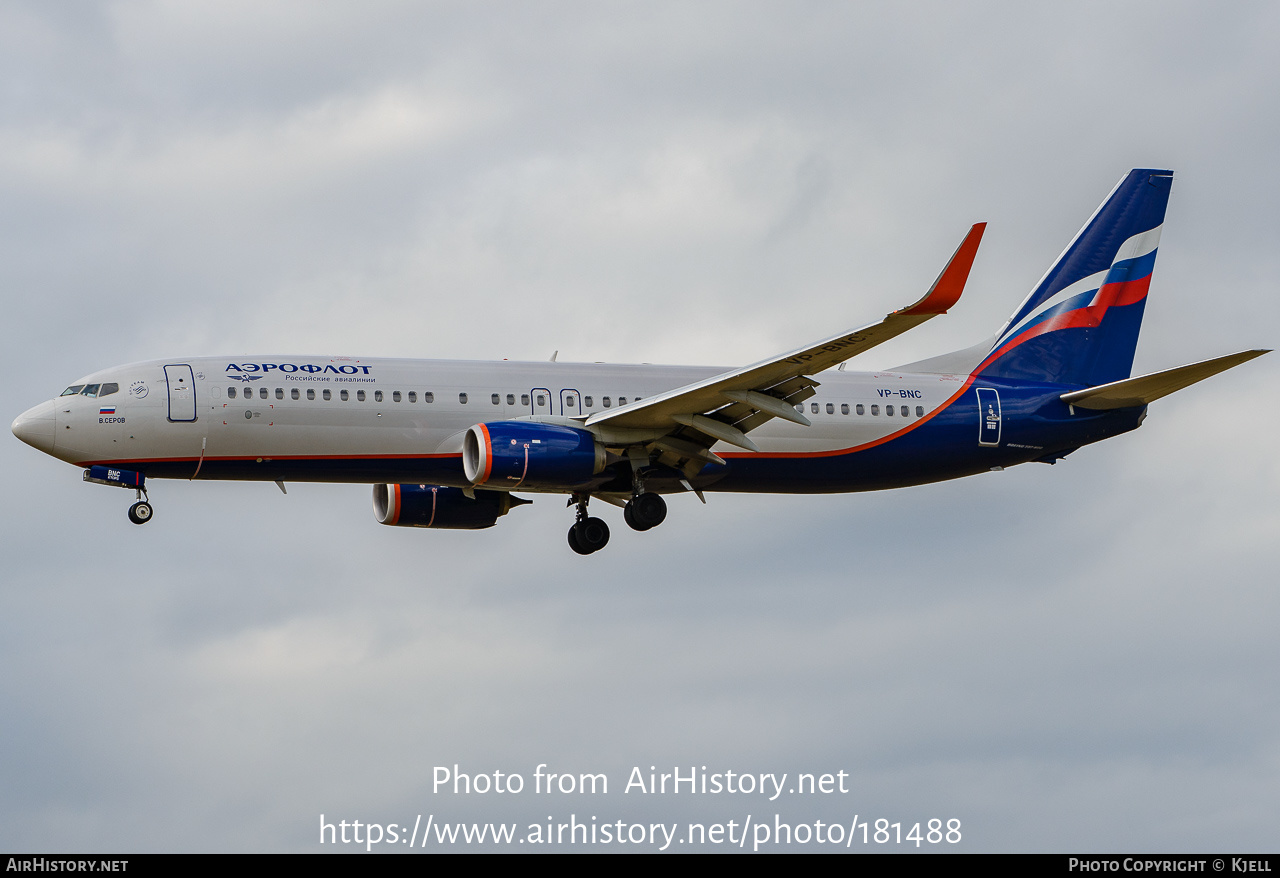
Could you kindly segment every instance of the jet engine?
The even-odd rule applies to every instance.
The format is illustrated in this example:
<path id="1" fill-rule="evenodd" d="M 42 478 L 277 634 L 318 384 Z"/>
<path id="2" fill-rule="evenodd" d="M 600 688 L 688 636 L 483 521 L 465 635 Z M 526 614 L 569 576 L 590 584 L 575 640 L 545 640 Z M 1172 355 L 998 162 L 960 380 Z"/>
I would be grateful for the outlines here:
<path id="1" fill-rule="evenodd" d="M 526 504 L 533 501 L 513 496 L 504 491 L 475 491 L 473 500 L 458 488 L 412 484 L 375 484 L 373 490 L 374 514 L 379 522 L 386 525 L 453 529 L 480 529 L 494 526 L 498 517 L 504 515 L 514 506 Z"/>
<path id="2" fill-rule="evenodd" d="M 476 485 L 489 485 L 497 488 L 566 489 L 587 482 L 606 467 L 606 452 L 589 431 L 563 426 L 521 421 L 479 423 L 466 432 L 463 445 L 463 464 L 466 477 Z"/>

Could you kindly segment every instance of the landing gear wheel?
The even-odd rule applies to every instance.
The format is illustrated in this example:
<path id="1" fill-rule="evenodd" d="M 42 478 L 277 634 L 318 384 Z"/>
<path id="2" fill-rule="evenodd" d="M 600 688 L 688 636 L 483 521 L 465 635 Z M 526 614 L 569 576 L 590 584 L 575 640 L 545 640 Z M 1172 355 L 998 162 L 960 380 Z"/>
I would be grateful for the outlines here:
<path id="1" fill-rule="evenodd" d="M 153 516 L 153 509 L 149 503 L 145 501 L 138 501 L 129 508 L 128 513 L 129 520 L 135 524 L 144 524 L 151 520 Z"/>
<path id="2" fill-rule="evenodd" d="M 608 542 L 610 534 L 607 524 L 602 520 L 588 515 L 587 506 L 590 499 L 590 494 L 574 492 L 570 498 L 569 505 L 577 507 L 575 524 L 568 531 L 568 541 L 571 548 L 578 554 L 586 555 L 601 550 Z"/>
<path id="3" fill-rule="evenodd" d="M 610 533 L 607 525 L 601 518 L 589 517 L 575 524 L 570 531 L 569 540 L 572 548 L 582 554 L 589 554 L 600 550 L 609 542 Z"/>
<path id="4" fill-rule="evenodd" d="M 638 495 L 628 502 L 624 510 L 624 519 L 631 528 L 638 531 L 646 531 L 662 523 L 665 519 L 667 512 L 667 505 L 660 495 L 651 492 L 647 492 Z"/>
<path id="5" fill-rule="evenodd" d="M 577 532 L 577 526 L 576 524 L 568 530 L 568 542 L 572 550 L 576 553 L 582 555 L 590 554 L 590 550 L 583 548 L 578 539 Z"/>

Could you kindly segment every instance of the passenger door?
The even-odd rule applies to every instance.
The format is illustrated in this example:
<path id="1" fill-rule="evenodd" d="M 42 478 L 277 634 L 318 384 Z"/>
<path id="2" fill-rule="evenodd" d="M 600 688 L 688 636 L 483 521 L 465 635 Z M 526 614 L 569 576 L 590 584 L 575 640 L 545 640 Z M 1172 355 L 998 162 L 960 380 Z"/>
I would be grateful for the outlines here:
<path id="1" fill-rule="evenodd" d="M 191 366 L 186 364 L 164 365 L 168 394 L 168 420 L 172 422 L 192 422 L 196 420 L 196 395 L 194 383 L 194 377 Z"/>
<path id="2" fill-rule="evenodd" d="M 977 388 L 977 394 L 980 424 L 978 444 L 982 446 L 998 446 L 1000 441 L 1002 424 L 1001 409 L 998 391 L 993 388 Z"/>

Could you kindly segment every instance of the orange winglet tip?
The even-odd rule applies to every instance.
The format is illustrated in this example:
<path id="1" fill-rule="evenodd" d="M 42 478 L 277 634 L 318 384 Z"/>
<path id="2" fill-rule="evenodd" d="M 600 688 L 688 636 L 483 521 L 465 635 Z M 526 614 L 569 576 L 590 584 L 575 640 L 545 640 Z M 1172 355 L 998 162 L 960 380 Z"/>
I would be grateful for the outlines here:
<path id="1" fill-rule="evenodd" d="M 926 295 L 917 302 L 897 313 L 906 315 L 933 314 L 943 314 L 960 299 L 986 226 L 986 222 L 974 224 Z"/>

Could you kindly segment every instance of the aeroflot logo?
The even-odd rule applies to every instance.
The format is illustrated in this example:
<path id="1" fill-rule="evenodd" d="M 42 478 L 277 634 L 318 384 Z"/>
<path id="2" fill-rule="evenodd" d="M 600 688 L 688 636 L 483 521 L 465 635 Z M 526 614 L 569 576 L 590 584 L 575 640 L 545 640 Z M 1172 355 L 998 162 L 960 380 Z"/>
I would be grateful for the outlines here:
<path id="1" fill-rule="evenodd" d="M 285 373 L 330 373 L 351 375 L 358 374 L 370 374 L 371 366 L 347 364 L 340 365 L 328 364 L 322 366 L 314 364 L 304 364 L 300 365 L 291 363 L 276 364 L 272 363 L 252 363 L 236 364 L 232 363 L 227 365 L 225 372 L 248 373 L 279 371 Z M 246 376 L 243 380 L 253 380 Z"/>

